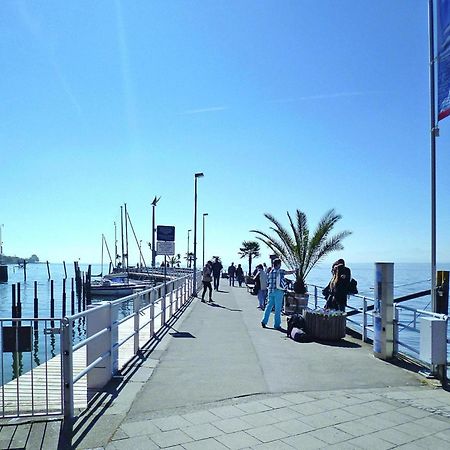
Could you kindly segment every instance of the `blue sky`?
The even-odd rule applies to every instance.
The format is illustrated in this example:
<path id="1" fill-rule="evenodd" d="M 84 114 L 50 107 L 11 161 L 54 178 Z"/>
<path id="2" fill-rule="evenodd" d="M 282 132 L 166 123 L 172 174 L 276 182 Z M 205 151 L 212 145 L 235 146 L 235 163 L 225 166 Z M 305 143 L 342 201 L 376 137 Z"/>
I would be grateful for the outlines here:
<path id="1" fill-rule="evenodd" d="M 125 201 L 139 241 L 151 241 L 151 202 L 155 194 L 162 197 L 157 207 L 157 224 L 176 225 L 176 252 L 187 251 L 187 230 L 193 228 L 194 172 L 206 173 L 199 181 L 199 256 L 202 238 L 201 215 L 206 211 L 206 256 L 221 255 L 225 263 L 238 262 L 237 252 L 242 241 L 253 239 L 250 229 L 269 230 L 263 213 L 268 211 L 284 222 L 287 211 L 304 210 L 313 228 L 327 210 L 334 207 L 343 217 L 335 231 L 350 230 L 354 233 L 344 241 L 344 251 L 329 258 L 343 257 L 350 262 L 426 262 L 430 260 L 430 186 L 427 0 L 389 0 L 203 1 L 47 1 L 43 2 L 2 1 L 0 19 L 0 53 L 2 72 L 0 87 L 1 202 L 0 211 L 5 255 L 28 256 L 35 252 L 42 260 L 99 262 L 103 232 L 111 249 L 114 244 L 114 221 L 119 222 L 120 207 Z M 437 156 L 437 261 L 450 261 L 450 118 L 442 121 Z M 130 233 L 130 262 L 138 262 L 137 248 Z"/>

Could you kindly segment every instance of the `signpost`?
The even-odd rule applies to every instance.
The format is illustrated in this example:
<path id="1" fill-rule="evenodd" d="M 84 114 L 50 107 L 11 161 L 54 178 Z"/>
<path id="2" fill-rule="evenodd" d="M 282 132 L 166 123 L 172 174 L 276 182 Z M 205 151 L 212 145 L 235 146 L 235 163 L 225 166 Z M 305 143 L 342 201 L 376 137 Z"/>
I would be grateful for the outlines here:
<path id="1" fill-rule="evenodd" d="M 167 270 L 167 263 L 166 256 L 168 255 L 172 256 L 175 255 L 175 226 L 165 226 L 161 225 L 157 227 L 157 255 L 164 255 L 164 291 L 166 295 L 167 289 L 167 276 L 166 278 Z"/>

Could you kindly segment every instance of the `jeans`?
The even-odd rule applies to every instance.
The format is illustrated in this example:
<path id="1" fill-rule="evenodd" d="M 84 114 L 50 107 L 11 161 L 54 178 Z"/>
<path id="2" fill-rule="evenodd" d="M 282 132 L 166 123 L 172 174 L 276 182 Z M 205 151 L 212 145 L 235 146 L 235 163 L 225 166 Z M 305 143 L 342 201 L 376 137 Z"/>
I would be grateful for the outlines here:
<path id="1" fill-rule="evenodd" d="M 257 298 L 258 296 L 259 306 L 262 308 L 260 309 L 264 309 L 267 295 L 267 289 L 261 289 L 258 291 Z"/>
<path id="2" fill-rule="evenodd" d="M 271 292 L 270 291 L 268 298 L 268 302 L 265 309 L 264 314 L 262 321 L 263 325 L 267 325 L 271 311 L 274 305 L 275 307 L 274 328 L 279 328 L 281 325 L 281 312 L 284 294 L 283 290 L 277 289 Z"/>
<path id="3" fill-rule="evenodd" d="M 209 299 L 211 302 L 212 298 L 212 289 L 211 282 L 202 281 L 203 285 L 202 301 L 204 300 L 205 294 L 207 289 L 209 289 Z"/>
<path id="4" fill-rule="evenodd" d="M 234 273 L 233 275 L 229 275 L 229 284 L 230 286 L 234 286 L 235 280 L 235 278 Z"/>
<path id="5" fill-rule="evenodd" d="M 220 278 L 220 274 L 215 274 L 213 275 L 214 281 L 214 288 L 215 290 L 219 290 L 219 284 Z"/>

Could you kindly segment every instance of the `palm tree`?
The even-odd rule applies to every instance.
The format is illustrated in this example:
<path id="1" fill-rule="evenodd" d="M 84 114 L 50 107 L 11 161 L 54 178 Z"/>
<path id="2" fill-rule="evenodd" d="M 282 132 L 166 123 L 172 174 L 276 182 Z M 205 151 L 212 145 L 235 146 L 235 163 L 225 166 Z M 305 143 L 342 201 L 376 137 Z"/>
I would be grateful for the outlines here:
<path id="1" fill-rule="evenodd" d="M 325 213 L 311 236 L 305 213 L 298 209 L 296 211 L 296 222 L 293 221 L 288 211 L 287 214 L 289 221 L 290 229 L 283 226 L 275 217 L 267 213 L 263 214 L 273 225 L 269 228 L 275 233 L 275 237 L 258 230 L 250 230 L 258 235 L 256 238 L 263 242 L 275 253 L 279 256 L 289 269 L 296 270 L 296 292 L 305 294 L 306 290 L 304 286 L 305 280 L 311 269 L 329 253 L 343 249 L 342 240 L 352 233 L 346 230 L 330 236 L 334 226 L 342 217 L 332 209 Z"/>
<path id="2" fill-rule="evenodd" d="M 249 275 L 251 275 L 251 271 L 252 259 L 255 257 L 259 257 L 260 255 L 260 246 L 258 242 L 254 241 L 244 241 L 242 242 L 242 246 L 240 249 L 239 254 L 241 258 L 248 257 L 249 263 Z"/>
<path id="3" fill-rule="evenodd" d="M 181 256 L 180 254 L 176 254 L 176 255 L 170 257 L 167 262 L 169 263 L 172 268 L 176 266 L 176 267 L 180 267 L 181 260 Z"/>

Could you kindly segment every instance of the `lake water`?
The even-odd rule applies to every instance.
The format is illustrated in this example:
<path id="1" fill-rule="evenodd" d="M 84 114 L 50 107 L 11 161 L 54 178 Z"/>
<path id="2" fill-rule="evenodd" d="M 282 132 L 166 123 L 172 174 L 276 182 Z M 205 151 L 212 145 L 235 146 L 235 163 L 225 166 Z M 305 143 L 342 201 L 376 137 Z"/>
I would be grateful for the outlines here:
<path id="1" fill-rule="evenodd" d="M 24 282 L 23 269 L 9 265 L 8 272 L 9 278 L 8 283 L 0 283 L 0 318 L 6 318 L 11 317 L 11 285 L 20 282 L 21 288 L 22 317 L 33 317 L 34 289 L 34 280 L 38 283 L 39 317 L 50 317 L 50 283 L 46 264 L 28 264 L 27 269 L 27 282 Z M 430 288 L 430 264 L 407 263 L 394 265 L 394 298 L 425 290 Z M 34 347 L 32 352 L 20 356 L 19 366 L 22 373 L 43 362 L 48 358 L 59 353 L 59 335 L 49 334 L 43 335 L 43 327 L 34 336 L 33 342 Z M 358 282 L 359 294 L 370 298 L 374 297 L 374 287 L 375 268 L 374 264 L 351 264 L 352 275 Z M 61 317 L 62 311 L 62 289 L 65 272 L 62 264 L 49 264 L 50 276 L 54 281 L 55 317 Z M 316 266 L 308 276 L 307 283 L 324 287 L 328 283 L 331 275 L 329 265 L 320 264 Z M 11 380 L 16 370 L 10 353 L 4 353 L 3 364 L 1 371 L 1 379 L 6 382 Z M 413 308 L 430 310 L 431 302 L 430 295 L 416 299 L 407 301 L 403 304 Z M 403 329 L 400 333 L 400 340 L 417 349 L 419 348 L 419 335 Z M 67 311 L 70 312 L 70 292 L 71 280 L 74 276 L 73 264 L 66 264 L 67 282 L 66 288 L 67 300 Z M 84 337 L 84 324 L 81 320 L 74 328 L 74 342 Z M 400 316 L 400 322 L 405 325 L 412 321 L 412 313 L 403 311 Z M 102 270 L 101 265 L 92 265 L 92 274 L 99 274 Z M 450 263 L 437 265 L 439 270 L 450 270 Z M 350 300 L 350 305 L 357 307 L 362 307 L 360 300 Z M 399 349 L 413 356 L 418 356 L 406 348 Z M 81 271 L 87 271 L 87 264 L 80 264 Z M 23 325 L 32 325 L 24 322 Z M 124 309 L 123 314 L 128 313 Z M 104 271 L 108 269 L 105 265 Z M 51 323 L 45 326 L 50 327 Z"/>

